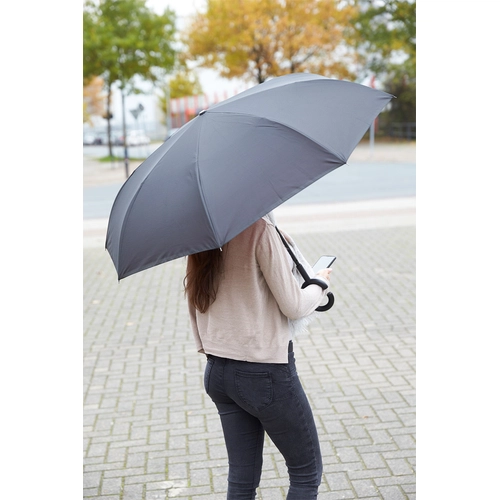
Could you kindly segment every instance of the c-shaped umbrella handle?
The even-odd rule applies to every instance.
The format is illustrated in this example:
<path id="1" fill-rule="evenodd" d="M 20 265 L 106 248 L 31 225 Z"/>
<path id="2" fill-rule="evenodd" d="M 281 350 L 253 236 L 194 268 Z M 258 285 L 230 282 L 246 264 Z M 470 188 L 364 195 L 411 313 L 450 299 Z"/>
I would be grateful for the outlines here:
<path id="1" fill-rule="evenodd" d="M 328 292 L 327 295 L 328 299 L 328 303 L 324 305 L 320 306 L 316 308 L 316 311 L 321 312 L 323 312 L 329 310 L 334 304 L 334 296 L 332 292 Z"/>
<path id="2" fill-rule="evenodd" d="M 322 312 L 329 310 L 334 304 L 334 296 L 332 292 L 327 293 L 328 300 L 327 304 L 317 307 L 315 311 Z M 329 287 L 326 283 L 320 280 L 313 278 L 306 282 L 303 283 L 302 288 L 305 288 L 311 284 L 315 284 L 319 286 L 324 290 Z"/>
<path id="3" fill-rule="evenodd" d="M 299 272 L 305 281 L 302 286 L 302 288 L 305 288 L 311 284 L 315 284 L 319 286 L 324 290 L 325 290 L 329 287 L 324 281 L 309 277 L 302 264 L 298 260 L 291 249 L 286 240 L 281 233 L 277 227 L 275 227 L 284 245 L 289 253 Z M 333 293 L 329 292 L 327 294 L 328 300 L 327 304 L 317 307 L 315 311 L 322 312 L 329 310 L 334 304 L 334 297 Z"/>

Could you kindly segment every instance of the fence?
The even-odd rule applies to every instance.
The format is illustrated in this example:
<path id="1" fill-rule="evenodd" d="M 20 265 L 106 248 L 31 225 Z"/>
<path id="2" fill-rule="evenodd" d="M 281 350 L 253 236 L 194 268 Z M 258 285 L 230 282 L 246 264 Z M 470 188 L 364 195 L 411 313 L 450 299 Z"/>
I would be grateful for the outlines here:
<path id="1" fill-rule="evenodd" d="M 391 123 L 387 123 L 384 128 L 382 126 L 379 135 L 383 135 L 388 137 L 397 138 L 408 140 L 416 140 L 416 122 L 393 122 Z"/>

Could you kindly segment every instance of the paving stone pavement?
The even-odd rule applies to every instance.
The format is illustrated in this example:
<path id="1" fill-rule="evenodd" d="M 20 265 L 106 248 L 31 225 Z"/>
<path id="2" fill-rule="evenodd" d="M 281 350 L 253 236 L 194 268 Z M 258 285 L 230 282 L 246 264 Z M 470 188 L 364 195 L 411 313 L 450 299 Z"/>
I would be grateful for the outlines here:
<path id="1" fill-rule="evenodd" d="M 327 313 L 319 313 L 308 332 L 294 341 L 299 375 L 312 405 L 319 433 L 325 469 L 319 499 L 374 499 L 395 500 L 416 498 L 415 363 L 415 232 L 414 199 L 391 206 L 379 201 L 377 219 L 369 206 L 344 204 L 344 212 L 334 211 L 318 225 L 301 221 L 296 212 L 280 212 L 282 229 L 291 233 L 308 260 L 313 261 L 321 254 L 334 252 L 337 256 L 332 275 L 332 288 L 337 302 Z M 127 278 L 118 283 L 111 259 L 100 244 L 84 246 L 84 498 L 108 500 L 225 499 L 227 460 L 218 414 L 202 387 L 205 358 L 194 349 L 182 287 L 186 259 L 179 259 Z M 271 442 L 266 439 L 263 474 L 257 498 L 261 500 L 285 500 L 288 481 L 284 460 Z"/>

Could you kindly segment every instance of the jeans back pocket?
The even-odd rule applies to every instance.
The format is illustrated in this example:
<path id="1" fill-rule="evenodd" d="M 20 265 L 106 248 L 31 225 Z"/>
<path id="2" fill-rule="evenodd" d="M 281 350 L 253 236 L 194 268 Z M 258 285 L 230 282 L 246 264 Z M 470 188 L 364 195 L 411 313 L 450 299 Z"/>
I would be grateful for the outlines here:
<path id="1" fill-rule="evenodd" d="M 270 372 L 248 372 L 240 370 L 235 370 L 235 383 L 238 394 L 242 401 L 243 402 L 255 410 L 260 411 L 264 409 L 272 403 L 272 378 Z"/>

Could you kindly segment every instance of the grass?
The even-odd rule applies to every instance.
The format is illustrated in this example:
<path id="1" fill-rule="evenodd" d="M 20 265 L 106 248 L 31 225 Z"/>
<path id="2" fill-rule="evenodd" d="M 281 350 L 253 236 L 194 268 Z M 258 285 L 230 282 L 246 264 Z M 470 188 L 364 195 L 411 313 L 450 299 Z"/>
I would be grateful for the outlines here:
<path id="1" fill-rule="evenodd" d="M 101 157 L 97 160 L 100 162 L 109 162 L 124 161 L 124 157 L 122 156 L 111 156 L 107 155 L 109 156 Z M 140 157 L 142 158 L 136 157 L 128 157 L 129 161 L 143 161 L 147 158 L 145 157 Z"/>

